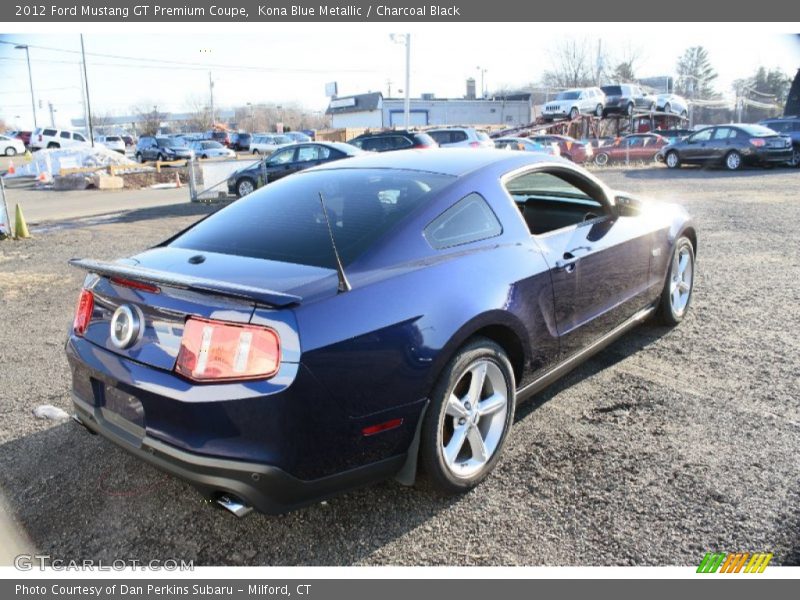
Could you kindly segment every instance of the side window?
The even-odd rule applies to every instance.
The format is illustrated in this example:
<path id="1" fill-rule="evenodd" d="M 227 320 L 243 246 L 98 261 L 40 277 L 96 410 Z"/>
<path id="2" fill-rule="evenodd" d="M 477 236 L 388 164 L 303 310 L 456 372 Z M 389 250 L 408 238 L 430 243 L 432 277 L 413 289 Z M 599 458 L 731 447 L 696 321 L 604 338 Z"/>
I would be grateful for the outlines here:
<path id="1" fill-rule="evenodd" d="M 408 148 L 412 146 L 412 142 L 404 137 L 400 136 L 392 136 L 390 139 L 390 148 L 395 149 L 401 149 Z"/>
<path id="2" fill-rule="evenodd" d="M 471 193 L 449 208 L 430 223 L 423 232 L 426 239 L 433 248 L 440 249 L 456 246 L 494 237 L 502 233 L 502 227 L 494 213 L 486 202 L 483 197 L 476 193 Z"/>
<path id="3" fill-rule="evenodd" d="M 462 131 L 451 131 L 451 140 L 453 143 L 460 142 L 467 140 L 467 136 L 466 132 Z"/>
<path id="4" fill-rule="evenodd" d="M 689 137 L 689 142 L 704 142 L 710 140 L 712 135 L 713 129 L 708 129 L 699 132 Z"/>
<path id="5" fill-rule="evenodd" d="M 57 131 L 53 129 L 45 129 L 42 131 L 42 135 L 47 136 L 51 136 L 51 137 L 56 135 Z"/>
<path id="6" fill-rule="evenodd" d="M 305 162 L 318 160 L 328 158 L 330 152 L 328 148 L 320 146 L 306 146 L 297 149 L 297 155 L 296 162 Z"/>
<path id="7" fill-rule="evenodd" d="M 70 133 L 66 131 L 62 131 L 59 136 L 61 138 L 66 139 L 70 139 Z"/>
<path id="8" fill-rule="evenodd" d="M 435 131 L 433 132 L 429 132 L 429 134 L 439 145 L 447 144 L 451 142 L 450 136 L 450 132 L 446 131 Z"/>
<path id="9" fill-rule="evenodd" d="M 75 133 L 73 135 L 73 139 L 78 141 L 85 142 L 86 140 L 81 134 Z"/>
<path id="10" fill-rule="evenodd" d="M 732 129 L 725 127 L 720 127 L 715 130 L 713 134 L 713 139 L 717 141 L 722 140 L 726 140 L 730 136 L 731 138 Z"/>
<path id="11" fill-rule="evenodd" d="M 277 152 L 272 155 L 269 160 L 269 164 L 274 165 L 281 164 L 285 164 L 291 162 L 294 154 L 294 148 L 288 149 Z"/>

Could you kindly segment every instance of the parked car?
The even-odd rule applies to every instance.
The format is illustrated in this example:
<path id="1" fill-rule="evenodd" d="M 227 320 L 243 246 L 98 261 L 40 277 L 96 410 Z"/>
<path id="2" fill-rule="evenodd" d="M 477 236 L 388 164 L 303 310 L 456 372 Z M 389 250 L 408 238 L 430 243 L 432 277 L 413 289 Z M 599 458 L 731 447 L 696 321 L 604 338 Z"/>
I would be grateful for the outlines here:
<path id="1" fill-rule="evenodd" d="M 602 116 L 606 116 L 610 114 L 620 114 L 631 115 L 637 110 L 647 110 L 654 111 L 656 108 L 656 98 L 643 90 L 640 86 L 634 84 L 604 85 L 601 88 L 605 95 L 606 103 L 602 112 Z"/>
<path id="2" fill-rule="evenodd" d="M 289 131 L 282 134 L 290 139 L 294 142 L 300 143 L 309 142 L 313 141 L 311 137 L 305 133 L 298 131 Z"/>
<path id="3" fill-rule="evenodd" d="M 133 136 L 125 134 L 121 136 L 124 142 L 126 147 L 131 147 L 136 145 L 136 141 Z"/>
<path id="4" fill-rule="evenodd" d="M 566 90 L 558 92 L 554 100 L 546 102 L 542 108 L 542 116 L 549 121 L 566 118 L 572 120 L 576 118 L 581 114 L 590 114 L 598 117 L 602 116 L 606 101 L 605 95 L 601 89 L 596 87 L 580 88 Z"/>
<path id="5" fill-rule="evenodd" d="M 230 175 L 227 181 L 228 191 L 238 197 L 242 197 L 251 193 L 256 189 L 265 185 L 265 175 L 267 183 L 271 183 L 293 173 L 318 165 L 362 154 L 361 150 L 349 144 L 336 142 L 310 142 L 301 144 L 294 144 L 278 149 L 267 158 L 255 164 L 239 170 Z"/>
<path id="6" fill-rule="evenodd" d="M 173 138 L 161 136 L 157 137 L 153 136 L 141 136 L 138 141 L 135 152 L 135 157 L 138 162 L 157 161 L 190 160 L 194 157 L 193 151 L 187 146 L 183 142 L 180 138 Z"/>
<path id="7" fill-rule="evenodd" d="M 550 142 L 542 142 L 532 138 L 514 137 L 502 137 L 494 139 L 494 146 L 496 149 L 521 151 L 537 152 L 553 156 L 560 156 L 560 151 L 558 144 Z"/>
<path id="8" fill-rule="evenodd" d="M 228 131 L 213 130 L 215 131 L 208 131 L 203 134 L 203 139 L 205 140 L 216 141 L 226 147 L 230 147 L 231 143 L 231 137 Z"/>
<path id="9" fill-rule="evenodd" d="M 124 155 L 126 150 L 125 143 L 121 136 L 115 135 L 100 135 L 95 138 L 95 142 L 104 146 L 111 150 L 115 151 Z"/>
<path id="10" fill-rule="evenodd" d="M 486 132 L 472 128 L 458 127 L 449 127 L 445 128 L 430 129 L 425 132 L 441 147 L 449 148 L 458 147 L 485 148 L 490 148 L 494 147 L 494 143 Z"/>
<path id="11" fill-rule="evenodd" d="M 197 158 L 203 159 L 218 158 L 236 158 L 236 153 L 231 149 L 226 147 L 219 142 L 211 140 L 203 140 L 201 141 L 192 142 L 189 147 L 191 148 Z"/>
<path id="12" fill-rule="evenodd" d="M 663 150 L 665 164 L 670 168 L 677 168 L 684 164 L 712 164 L 723 165 L 729 170 L 738 170 L 744 164 L 772 165 L 789 162 L 793 157 L 792 140 L 787 136 L 783 136 L 768 128 L 761 125 L 737 124 L 707 127 L 673 144 L 666 146 Z"/>
<path id="13" fill-rule="evenodd" d="M 74 131 L 51 128 L 38 128 L 32 133 L 30 145 L 32 150 L 37 150 L 45 148 L 50 149 L 55 149 L 63 147 L 68 147 L 80 145 L 88 145 L 89 141 L 83 134 Z"/>
<path id="14" fill-rule="evenodd" d="M 290 510 L 353 487 L 393 477 L 410 486 L 419 471 L 440 493 L 463 493 L 480 483 L 499 463 L 518 405 L 651 316 L 672 327 L 685 319 L 691 303 L 697 238 L 692 220 L 681 205 L 654 204 L 611 190 L 591 174 L 569 161 L 536 153 L 453 149 L 364 155 L 306 170 L 238 200 L 158 245 L 122 261 L 72 260 L 72 265 L 88 271 L 65 349 L 72 376 L 72 394 L 76 420 L 140 459 L 193 484 L 208 498 L 240 516 L 252 507 L 271 514 Z"/>
<path id="15" fill-rule="evenodd" d="M 279 134 L 255 134 L 251 140 L 250 145 L 250 150 L 253 155 L 269 155 L 277 149 L 295 143 L 292 139 L 287 136 Z"/>
<path id="16" fill-rule="evenodd" d="M 668 113 L 680 115 L 682 117 L 688 117 L 688 111 L 689 105 L 687 100 L 683 97 L 676 94 L 669 93 L 667 94 L 658 94 L 656 97 L 656 110 Z"/>
<path id="17" fill-rule="evenodd" d="M 610 163 L 633 161 L 655 161 L 661 154 L 664 147 L 668 145 L 668 139 L 654 133 L 645 133 L 643 134 L 631 134 L 618 138 L 612 143 L 599 147 L 594 159 L 595 165 L 604 166 Z"/>
<path id="18" fill-rule="evenodd" d="M 560 151 L 560 155 L 576 163 L 581 164 L 591 159 L 594 153 L 592 145 L 587 142 L 582 142 L 571 137 L 563 135 L 548 134 L 533 136 L 529 139 L 546 144 L 556 144 Z"/>
<path id="19" fill-rule="evenodd" d="M 231 149 L 238 151 L 248 151 L 250 148 L 250 143 L 252 139 L 252 135 L 250 133 L 242 132 L 231 134 Z"/>
<path id="20" fill-rule="evenodd" d="M 350 144 L 367 151 L 383 152 L 416 148 L 417 149 L 426 149 L 438 147 L 434 139 L 428 134 L 423 132 L 403 130 L 389 130 L 385 131 L 365 133 L 349 141 Z"/>
<path id="21" fill-rule="evenodd" d="M 14 156 L 25 152 L 25 145 L 22 140 L 15 137 L 11 137 L 6 135 L 0 135 L 0 154 L 7 156 Z"/>
<path id="22" fill-rule="evenodd" d="M 787 116 L 763 120 L 759 124 L 764 126 L 782 135 L 789 136 L 792 141 L 793 152 L 789 162 L 790 166 L 800 167 L 800 117 Z"/>

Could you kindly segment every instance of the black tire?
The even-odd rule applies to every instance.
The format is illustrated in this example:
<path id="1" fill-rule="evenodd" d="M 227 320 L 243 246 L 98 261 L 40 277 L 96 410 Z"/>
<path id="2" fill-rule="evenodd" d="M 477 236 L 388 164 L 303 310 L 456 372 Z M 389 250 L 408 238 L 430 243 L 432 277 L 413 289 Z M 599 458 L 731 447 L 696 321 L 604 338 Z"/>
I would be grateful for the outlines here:
<path id="1" fill-rule="evenodd" d="M 204 159 L 208 159 L 208 156 L 205 154 L 204 154 L 199 158 Z"/>
<path id="2" fill-rule="evenodd" d="M 570 110 L 569 115 L 569 120 L 573 120 L 577 118 L 579 116 L 580 112 L 578 108 L 574 107 Z"/>
<path id="3" fill-rule="evenodd" d="M 599 118 L 604 116 L 604 112 L 603 107 L 600 103 L 596 107 L 594 112 L 595 116 Z"/>
<path id="4" fill-rule="evenodd" d="M 800 146 L 795 146 L 797 147 L 793 147 L 792 156 L 788 163 L 789 166 L 792 167 L 800 168 Z"/>
<path id="5" fill-rule="evenodd" d="M 742 158 L 740 153 L 734 150 L 732 150 L 726 154 L 724 160 L 724 164 L 727 170 L 731 171 L 735 171 L 740 169 L 742 165 Z"/>
<path id="6" fill-rule="evenodd" d="M 628 105 L 626 107 L 626 115 L 631 116 L 633 115 L 634 111 L 634 104 L 632 103 L 628 103 Z"/>
<path id="7" fill-rule="evenodd" d="M 445 368 L 431 394 L 431 401 L 422 426 L 420 444 L 420 465 L 423 474 L 434 489 L 445 494 L 463 493 L 474 487 L 489 475 L 499 461 L 513 421 L 515 406 L 515 383 L 512 365 L 503 349 L 491 340 L 484 338 L 475 338 L 460 349 Z M 470 369 L 477 364 L 486 364 L 503 383 L 506 402 L 504 415 L 499 411 L 488 424 L 495 429 L 494 448 L 488 458 L 474 473 L 465 471 L 468 475 L 460 476 L 453 472 L 444 455 L 444 445 L 447 433 L 454 434 L 456 417 L 447 415 L 447 405 L 452 394 L 457 395 L 468 377 L 471 385 Z M 469 452 L 474 457 L 470 441 L 464 436 L 461 452 L 469 445 Z M 480 418 L 474 426 L 467 424 L 463 429 L 479 431 Z M 463 403 L 464 409 L 471 409 L 469 403 Z M 485 380 L 494 387 L 488 374 Z M 462 421 L 469 421 L 472 417 L 466 417 Z M 502 433 L 497 434 L 502 424 Z M 494 397 L 496 388 L 491 391 Z"/>
<path id="8" fill-rule="evenodd" d="M 252 151 L 252 153 L 253 155 L 258 156 L 260 155 L 260 151 L 257 149 L 256 149 Z"/>
<path id="9" fill-rule="evenodd" d="M 17 150 L 13 147 L 9 146 L 5 151 L 5 155 L 10 157 L 18 155 L 17 154 Z"/>
<path id="10" fill-rule="evenodd" d="M 138 163 L 142 163 L 144 162 L 143 155 L 140 153 L 136 153 L 135 158 Z"/>
<path id="11" fill-rule="evenodd" d="M 682 236 L 676 242 L 671 256 L 668 270 L 664 286 L 659 303 L 657 314 L 658 320 L 663 324 L 669 326 L 675 326 L 681 322 L 685 317 L 690 307 L 693 294 L 695 255 L 693 245 L 688 237 Z M 688 253 L 689 258 L 691 265 L 691 280 L 689 286 L 688 296 L 681 311 L 676 311 L 672 299 L 672 285 L 675 274 L 675 257 L 685 249 Z"/>
<path id="12" fill-rule="evenodd" d="M 252 179 L 248 177 L 240 178 L 236 183 L 236 195 L 240 198 L 251 193 L 257 189 L 256 182 Z M 247 191 L 248 185 L 252 188 Z"/>
<path id="13" fill-rule="evenodd" d="M 48 149 L 56 149 L 60 148 L 60 144 L 59 144 L 55 142 L 50 142 L 47 146 Z"/>
<path id="14" fill-rule="evenodd" d="M 667 113 L 671 113 L 671 104 L 668 102 L 664 105 L 663 112 Z"/>
<path id="15" fill-rule="evenodd" d="M 678 154 L 675 150 L 671 150 L 666 154 L 664 158 L 664 162 L 668 168 L 673 169 L 680 168 L 681 164 L 680 158 Z"/>
<path id="16" fill-rule="evenodd" d="M 606 153 L 600 153 L 595 156 L 595 157 L 594 161 L 596 165 L 601 166 L 605 166 L 608 164 L 609 160 L 609 155 Z"/>
<path id="17" fill-rule="evenodd" d="M 164 161 L 164 159 L 163 155 L 159 153 L 157 156 L 157 161 L 160 162 Z"/>

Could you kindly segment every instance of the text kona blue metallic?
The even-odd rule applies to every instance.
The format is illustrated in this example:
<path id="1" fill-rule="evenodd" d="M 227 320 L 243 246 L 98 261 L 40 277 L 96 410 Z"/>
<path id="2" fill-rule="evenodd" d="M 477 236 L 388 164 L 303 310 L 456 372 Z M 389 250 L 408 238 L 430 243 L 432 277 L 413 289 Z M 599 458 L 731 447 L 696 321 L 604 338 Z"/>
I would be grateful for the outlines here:
<path id="1" fill-rule="evenodd" d="M 72 261 L 87 272 L 66 350 L 72 372 L 75 415 L 89 429 L 100 433 L 142 459 L 188 481 L 238 515 L 252 507 L 271 513 L 286 511 L 361 484 L 392 477 L 408 485 L 415 481 L 418 466 L 435 487 L 448 493 L 465 491 L 487 477 L 500 458 L 518 402 L 541 389 L 652 313 L 673 326 L 683 319 L 691 299 L 697 241 L 694 226 L 684 209 L 618 194 L 570 161 L 533 153 L 449 149 L 370 154 L 309 169 L 254 192 L 151 249 L 119 262 Z"/>

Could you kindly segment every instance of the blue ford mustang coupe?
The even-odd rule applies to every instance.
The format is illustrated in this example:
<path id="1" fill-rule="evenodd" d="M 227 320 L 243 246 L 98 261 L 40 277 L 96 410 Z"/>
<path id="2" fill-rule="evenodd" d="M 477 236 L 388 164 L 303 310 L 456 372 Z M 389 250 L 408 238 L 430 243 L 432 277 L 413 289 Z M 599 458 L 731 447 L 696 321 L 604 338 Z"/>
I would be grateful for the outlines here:
<path id="1" fill-rule="evenodd" d="M 543 154 L 447 149 L 364 155 L 304 171 L 250 194 L 151 249 L 118 262 L 72 260 L 87 273 L 66 349 L 72 374 L 76 419 L 145 461 L 186 480 L 237 515 L 254 508 L 267 513 L 284 512 L 359 485 L 391 477 L 410 485 L 420 473 L 442 492 L 459 493 L 482 481 L 499 461 L 518 404 L 651 315 L 673 326 L 684 318 L 691 299 L 697 238 L 691 219 L 680 206 L 645 201 L 613 191 L 574 163 Z"/>

